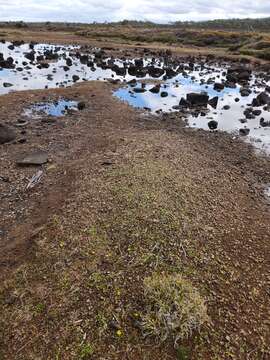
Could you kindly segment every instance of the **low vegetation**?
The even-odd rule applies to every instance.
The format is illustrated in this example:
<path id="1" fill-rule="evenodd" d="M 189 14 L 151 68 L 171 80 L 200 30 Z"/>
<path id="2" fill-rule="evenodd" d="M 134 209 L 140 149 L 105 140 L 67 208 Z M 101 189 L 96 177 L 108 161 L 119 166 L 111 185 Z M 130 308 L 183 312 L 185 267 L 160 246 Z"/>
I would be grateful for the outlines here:
<path id="1" fill-rule="evenodd" d="M 158 44 L 190 49 L 208 49 L 211 51 L 222 51 L 226 54 L 245 55 L 259 58 L 265 60 L 269 60 L 270 56 L 270 41 L 269 28 L 270 18 L 263 19 L 242 19 L 220 20 L 201 22 L 178 22 L 166 25 L 162 24 L 155 24 L 150 22 L 134 21 L 125 20 L 117 23 L 94 23 L 90 24 L 70 23 L 59 23 L 51 22 L 41 23 L 9 22 L 0 23 L 0 28 L 6 31 L 9 29 L 14 29 L 11 31 L 23 31 L 30 32 L 33 30 L 71 34 L 83 39 L 105 42 L 114 42 L 118 44 L 144 45 L 154 44 Z"/>
<path id="2" fill-rule="evenodd" d="M 145 279 L 144 283 L 145 291 L 145 295 L 149 302 L 146 315 L 143 318 L 143 327 L 146 334 L 156 336 L 158 339 L 165 340 L 172 337 L 176 344 L 179 339 L 183 339 L 187 338 L 199 330 L 204 323 L 208 321 L 206 306 L 203 300 L 196 289 L 188 281 L 178 274 L 174 275 L 159 274 L 155 274 Z"/>

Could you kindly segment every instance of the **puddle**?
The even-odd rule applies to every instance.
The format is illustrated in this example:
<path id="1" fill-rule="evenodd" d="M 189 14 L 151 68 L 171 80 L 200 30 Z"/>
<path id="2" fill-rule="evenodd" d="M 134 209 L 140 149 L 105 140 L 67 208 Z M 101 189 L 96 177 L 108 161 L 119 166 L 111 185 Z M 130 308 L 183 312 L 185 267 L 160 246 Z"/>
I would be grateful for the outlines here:
<path id="1" fill-rule="evenodd" d="M 254 113 L 243 114 L 258 94 L 267 89 L 270 97 L 270 82 L 265 73 L 261 74 L 248 74 L 251 78 L 245 83 L 249 93 L 241 97 L 241 80 L 229 81 L 228 76 L 231 64 L 224 62 L 218 64 L 213 61 L 194 63 L 182 63 L 167 57 L 159 59 L 152 58 L 128 60 L 124 57 L 120 59 L 108 57 L 99 49 L 87 49 L 84 54 L 78 53 L 78 48 L 71 46 L 60 46 L 44 44 L 20 44 L 0 41 L 0 95 L 17 90 L 29 90 L 70 86 L 77 82 L 93 80 L 120 80 L 124 87 L 114 92 L 117 97 L 136 107 L 148 109 L 153 112 L 181 111 L 181 115 L 186 119 L 187 126 L 209 130 L 209 121 L 218 130 L 230 132 L 245 139 L 253 143 L 259 149 L 270 154 L 270 107 L 259 106 L 251 108 Z M 192 107 L 178 108 L 181 98 L 186 99 L 187 94 L 194 92 L 198 93 L 206 91 L 210 98 L 219 98 L 215 109 L 208 104 L 205 108 Z M 53 116 L 61 116 L 65 110 L 65 104 L 54 106 L 43 103 L 30 111 L 37 113 L 41 111 Z M 156 85 L 148 83 L 142 84 L 136 81 L 145 81 L 154 79 L 162 81 L 159 89 Z M 226 83 L 218 92 L 214 83 Z"/>
<path id="2" fill-rule="evenodd" d="M 25 110 L 24 115 L 28 117 L 35 118 L 39 118 L 44 115 L 46 115 L 54 117 L 59 117 L 67 115 L 69 111 L 77 111 L 78 109 L 78 102 L 70 100 L 63 99 L 59 99 L 59 100 L 51 102 L 43 102 L 35 104 L 30 108 Z"/>
<path id="3" fill-rule="evenodd" d="M 77 52 L 78 48 L 70 46 L 59 46 L 44 44 L 23 44 L 19 46 L 15 46 L 9 42 L 2 43 L 0 40 L 0 95 L 19 90 L 32 90 L 48 88 L 66 87 L 78 82 L 93 80 L 104 80 L 109 79 L 129 81 L 135 77 L 152 78 L 147 74 L 137 72 L 136 76 L 129 73 L 128 68 L 133 65 L 134 61 L 123 60 L 119 59 L 105 58 L 98 49 L 91 49 L 91 53 L 82 55 Z M 153 64 L 152 59 L 142 61 L 144 66 Z"/>
<path id="4" fill-rule="evenodd" d="M 165 84 L 161 84 L 159 91 L 153 84 L 138 84 L 135 86 L 128 86 L 119 89 L 114 93 L 117 97 L 135 107 L 146 109 L 154 113 L 165 112 L 180 111 L 182 116 L 186 119 L 187 126 L 207 130 L 211 130 L 208 125 L 217 126 L 217 130 L 229 132 L 245 139 L 253 143 L 255 147 L 270 155 L 270 109 L 264 106 L 254 107 L 255 115 L 251 113 L 246 117 L 244 113 L 246 109 L 250 107 L 253 100 L 263 91 L 268 84 L 260 84 L 254 74 L 249 84 L 249 88 L 251 92 L 249 96 L 241 96 L 240 89 L 242 88 L 237 84 L 235 88 L 226 87 L 220 91 L 214 90 L 214 84 L 210 84 L 208 71 L 206 69 L 205 73 L 197 71 L 191 72 L 189 76 L 178 75 L 172 80 L 167 81 Z M 186 99 L 188 93 L 200 93 L 205 91 L 211 100 L 217 96 L 218 100 L 216 108 L 208 104 L 204 107 L 197 107 L 199 106 L 178 109 L 181 98 Z M 214 69 L 211 73 L 211 77 L 218 77 L 219 82 L 226 79 L 221 75 L 225 69 Z"/>

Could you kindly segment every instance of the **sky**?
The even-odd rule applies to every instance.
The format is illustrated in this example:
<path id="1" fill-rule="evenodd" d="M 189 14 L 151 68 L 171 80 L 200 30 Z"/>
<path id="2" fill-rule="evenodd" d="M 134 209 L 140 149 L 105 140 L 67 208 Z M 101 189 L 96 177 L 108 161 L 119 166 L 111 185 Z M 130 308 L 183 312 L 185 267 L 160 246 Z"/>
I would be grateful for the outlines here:
<path id="1" fill-rule="evenodd" d="M 161 23 L 167 23 L 179 20 L 202 20 L 226 18 L 266 17 L 270 15 L 270 0 L 162 0 L 0 0 L 0 21 L 15 21 L 19 20 L 28 21 L 57 21 L 80 22 L 90 23 L 95 21 L 99 22 L 110 21 L 117 21 L 125 19 L 134 20 L 146 20 Z"/>

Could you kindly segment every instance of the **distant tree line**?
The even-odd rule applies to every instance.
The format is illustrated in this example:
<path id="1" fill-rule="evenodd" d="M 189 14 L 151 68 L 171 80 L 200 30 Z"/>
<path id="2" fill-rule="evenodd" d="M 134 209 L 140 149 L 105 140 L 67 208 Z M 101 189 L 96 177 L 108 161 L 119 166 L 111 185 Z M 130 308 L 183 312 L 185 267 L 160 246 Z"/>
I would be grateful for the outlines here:
<path id="1" fill-rule="evenodd" d="M 90 26 L 123 26 L 157 28 L 167 28 L 200 29 L 223 30 L 252 31 L 259 31 L 270 32 L 270 17 L 265 18 L 259 18 L 253 19 L 249 18 L 243 19 L 221 19 L 205 21 L 178 21 L 173 23 L 165 24 L 160 24 L 149 21 L 125 20 L 117 22 L 106 22 L 100 23 L 94 22 L 86 24 L 85 23 L 51 22 L 27 23 L 22 21 L 12 22 L 0 22 L 0 26 L 15 26 L 19 28 L 27 27 L 44 26 L 48 27 L 53 26 L 62 27 L 74 27 L 81 26 L 79 27 Z"/>
<path id="2" fill-rule="evenodd" d="M 220 19 L 208 21 L 204 21 L 196 22 L 192 21 L 184 22 L 176 22 L 172 25 L 179 27 L 205 29 L 213 29 L 228 30 L 251 31 L 263 31 L 270 32 L 270 17 L 265 18 L 260 18 L 252 19 L 248 18 L 244 19 Z"/>

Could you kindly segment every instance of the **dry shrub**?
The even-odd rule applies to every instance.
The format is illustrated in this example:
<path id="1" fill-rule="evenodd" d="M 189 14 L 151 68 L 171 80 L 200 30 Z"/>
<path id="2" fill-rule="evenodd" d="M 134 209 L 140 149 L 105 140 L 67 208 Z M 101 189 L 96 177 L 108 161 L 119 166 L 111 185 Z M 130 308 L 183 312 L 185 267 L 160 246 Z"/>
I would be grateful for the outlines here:
<path id="1" fill-rule="evenodd" d="M 175 275 L 155 274 L 153 276 L 146 278 L 144 282 L 145 296 L 147 305 L 146 312 L 142 319 L 142 325 L 145 335 L 154 336 L 163 341 L 169 338 L 173 339 L 176 344 L 178 340 L 187 338 L 195 332 L 200 330 L 201 326 L 208 321 L 207 309 L 203 299 L 191 283 L 178 274 Z"/>

